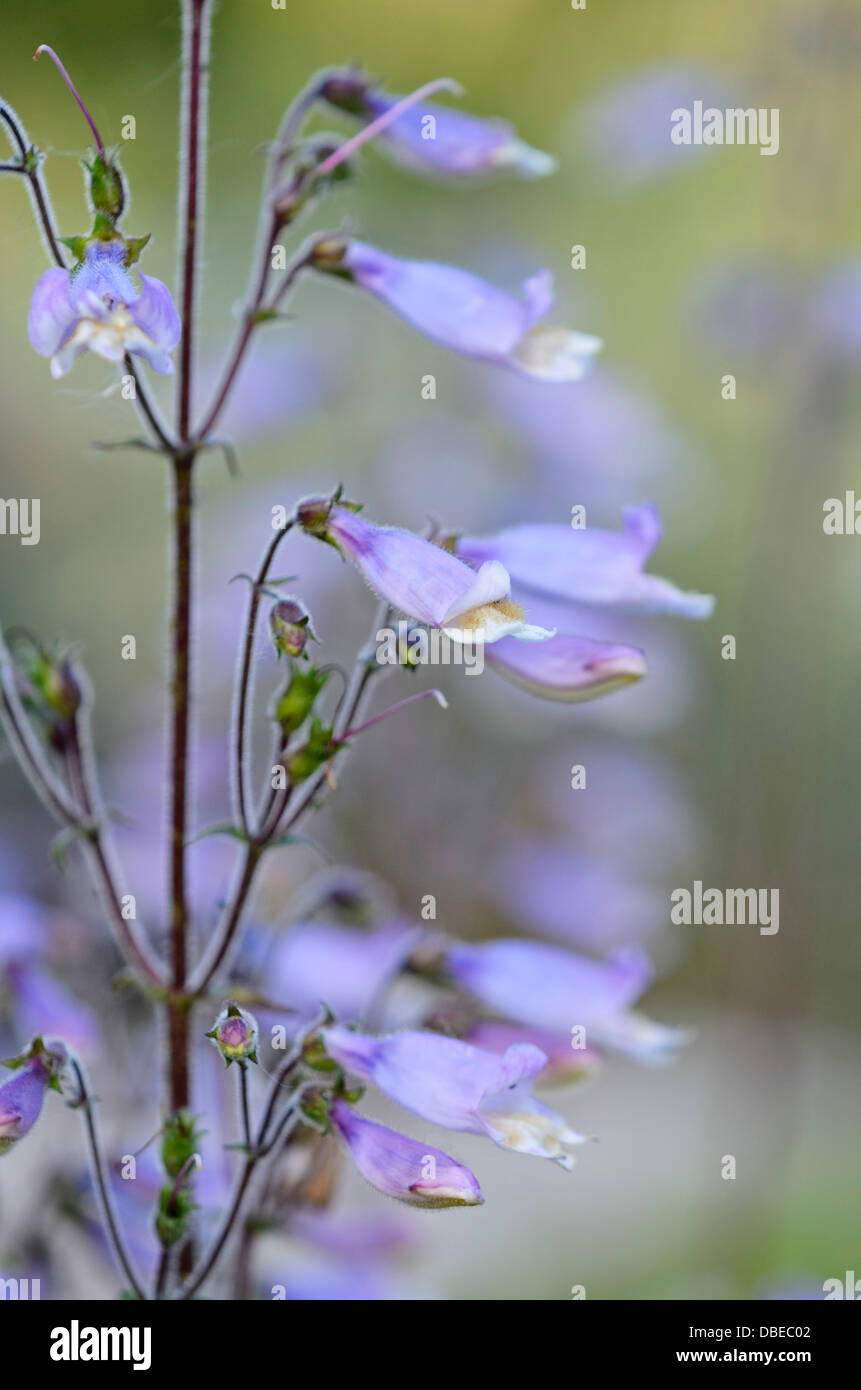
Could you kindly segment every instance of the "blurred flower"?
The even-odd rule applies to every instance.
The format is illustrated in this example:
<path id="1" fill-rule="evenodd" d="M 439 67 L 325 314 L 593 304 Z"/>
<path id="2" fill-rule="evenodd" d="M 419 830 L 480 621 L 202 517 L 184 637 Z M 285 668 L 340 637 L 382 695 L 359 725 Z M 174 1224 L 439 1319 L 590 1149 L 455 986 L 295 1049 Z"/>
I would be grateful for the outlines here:
<path id="1" fill-rule="evenodd" d="M 508 172 L 528 179 L 552 174 L 557 165 L 553 157 L 529 146 L 519 138 L 509 122 L 482 118 L 431 103 L 408 109 L 376 137 L 376 142 L 398 162 L 415 170 L 457 178 Z M 322 97 L 336 107 L 365 121 L 376 119 L 394 107 L 402 98 L 385 92 L 362 79 L 359 75 L 347 72 L 332 76 L 322 87 Z"/>
<path id="2" fill-rule="evenodd" d="M 419 1143 L 381 1125 L 362 1118 L 344 1101 L 336 1100 L 330 1108 L 330 1119 L 344 1142 L 357 1169 L 370 1184 L 385 1194 L 415 1206 L 434 1208 L 479 1205 L 483 1200 L 478 1182 L 470 1171 L 442 1152 L 426 1144 Z"/>
<path id="3" fill-rule="evenodd" d="M 857 363 L 861 358 L 861 260 L 856 258 L 834 266 L 826 274 L 814 293 L 813 310 L 816 325 L 827 346 L 839 352 L 851 362 Z"/>
<path id="4" fill-rule="evenodd" d="M 455 943 L 446 951 L 446 966 L 457 983 L 497 1015 L 568 1037 L 577 1026 L 585 1029 L 587 1043 L 620 1051 L 648 1065 L 669 1061 L 690 1036 L 683 1030 L 661 1025 L 630 1011 L 630 1005 L 645 991 L 653 978 L 650 960 L 638 949 L 618 950 L 605 961 L 596 961 L 546 944 L 512 939 L 500 939 L 476 944 Z"/>
<path id="5" fill-rule="evenodd" d="M 622 190 L 683 170 L 709 153 L 712 147 L 702 145 L 674 146 L 670 138 L 672 112 L 677 108 L 692 107 L 694 100 L 702 100 L 704 106 L 726 107 L 735 104 L 730 100 L 729 85 L 725 78 L 703 68 L 679 65 L 643 69 L 604 90 L 586 109 L 577 107 L 571 127 L 584 142 L 598 176 L 604 183 Z"/>
<path id="6" fill-rule="evenodd" d="M 714 606 L 713 596 L 683 592 L 666 580 L 643 573 L 643 567 L 660 539 L 661 525 L 656 509 L 649 505 L 625 508 L 623 532 L 612 532 L 592 527 L 577 528 L 562 524 L 527 525 L 511 527 L 489 537 L 460 537 L 457 541 L 457 553 L 473 564 L 482 565 L 495 561 L 503 565 L 516 584 L 565 601 L 623 612 L 668 613 L 694 619 L 710 617 Z"/>
<path id="7" fill-rule="evenodd" d="M 560 328 L 536 328 L 553 305 L 552 280 L 548 271 L 540 271 L 523 283 L 524 300 L 518 299 L 466 271 L 440 263 L 400 259 L 356 240 L 343 243 L 324 243 L 316 267 L 343 276 L 375 296 L 428 337 L 455 352 L 475 359 L 507 365 L 536 379 L 551 382 L 579 380 L 602 345 L 596 337 Z"/>
<path id="8" fill-rule="evenodd" d="M 606 863 L 572 848 L 569 841 L 520 836 L 500 856 L 492 876 L 492 901 L 513 920 L 569 944 L 584 944 L 596 950 L 606 950 L 652 933 L 667 921 L 666 895 L 634 879 L 624 863 Z"/>
<path id="9" fill-rule="evenodd" d="M 18 1033 L 27 1036 L 49 1033 L 63 1036 L 74 1048 L 85 1050 L 94 1047 L 99 1040 L 100 1030 L 92 1012 L 80 1002 L 49 972 L 44 962 L 50 945 L 46 914 L 39 904 L 21 895 L 0 894 L 0 984 L 7 995 Z"/>
<path id="10" fill-rule="evenodd" d="M 43 272 L 34 288 L 28 319 L 30 341 L 37 352 L 51 358 L 51 373 L 56 379 L 65 375 L 80 354 L 89 349 L 111 362 L 121 363 L 126 354 L 143 356 L 157 373 L 168 374 L 174 370 L 169 354 L 177 346 L 181 333 L 181 322 L 168 288 L 160 281 L 140 273 L 143 289 L 137 292 L 125 267 L 127 253 L 123 242 L 94 240 L 88 245 L 83 263 L 74 273 L 56 267 Z"/>
<path id="11" fill-rule="evenodd" d="M 275 1001 L 304 1015 L 314 1015 L 323 1003 L 342 1022 L 356 1022 L 366 1018 L 421 937 L 421 930 L 404 921 L 391 921 L 369 931 L 325 922 L 315 921 L 295 924 L 280 937 L 265 970 L 265 988 Z"/>
<path id="12" fill-rule="evenodd" d="M 362 1035 L 337 1026 L 321 1030 L 327 1053 L 348 1072 L 375 1084 L 390 1098 L 427 1121 L 450 1129 L 488 1135 L 500 1148 L 553 1159 L 568 1169 L 574 1163 L 566 1147 L 584 1142 L 584 1137 L 572 1131 L 562 1117 L 529 1094 L 532 1081 L 548 1062 L 542 1050 L 526 1043 L 512 1046 L 500 1057 L 454 1038 L 428 1032 L 406 1031 L 379 1038 Z"/>

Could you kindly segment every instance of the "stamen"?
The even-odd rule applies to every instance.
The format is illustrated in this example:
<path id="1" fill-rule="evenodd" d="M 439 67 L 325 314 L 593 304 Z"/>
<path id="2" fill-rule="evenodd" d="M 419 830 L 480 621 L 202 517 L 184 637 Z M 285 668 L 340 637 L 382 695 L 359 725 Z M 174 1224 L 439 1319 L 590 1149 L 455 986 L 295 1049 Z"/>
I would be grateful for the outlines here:
<path id="1" fill-rule="evenodd" d="M 88 123 L 100 154 L 104 156 L 105 150 L 100 134 L 95 123 L 76 88 L 66 68 L 53 48 L 43 43 L 37 49 L 34 55 L 34 61 L 38 61 L 42 53 L 47 53 L 58 69 Z"/>

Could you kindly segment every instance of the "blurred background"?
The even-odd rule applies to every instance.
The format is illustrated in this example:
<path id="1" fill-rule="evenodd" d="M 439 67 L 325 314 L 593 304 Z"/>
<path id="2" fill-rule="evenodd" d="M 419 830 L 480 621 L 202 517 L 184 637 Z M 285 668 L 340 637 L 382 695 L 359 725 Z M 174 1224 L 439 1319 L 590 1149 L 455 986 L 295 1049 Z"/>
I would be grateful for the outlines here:
<path id="1" fill-rule="evenodd" d="M 441 928 L 467 938 L 528 932 L 597 955 L 629 942 L 647 947 L 661 976 L 643 1005 L 650 1016 L 697 1030 L 681 1060 L 658 1072 L 616 1059 L 559 1103 L 577 1129 L 600 1136 L 571 1174 L 442 1133 L 430 1138 L 477 1169 L 487 1200 L 481 1211 L 411 1214 L 379 1297 L 558 1300 L 584 1284 L 588 1298 L 814 1297 L 861 1260 L 858 1163 L 858 691 L 861 539 L 823 534 L 823 502 L 854 487 L 861 430 L 861 191 L 856 174 L 861 103 L 861 8 L 841 0 L 608 1 L 576 13 L 562 0 L 445 0 L 287 7 L 222 0 L 215 23 L 198 409 L 225 353 L 253 247 L 263 148 L 289 99 L 318 67 L 357 60 L 397 93 L 444 74 L 463 82 L 465 110 L 510 118 L 526 141 L 559 157 L 555 178 L 449 188 L 398 170 L 365 150 L 359 178 L 298 232 L 350 217 L 363 239 L 400 255 L 458 263 L 511 290 L 542 265 L 556 276 L 555 320 L 603 337 L 606 349 L 584 383 L 551 387 L 445 354 L 363 295 L 330 283 L 302 283 L 289 322 L 262 330 L 222 429 L 239 451 L 241 478 L 232 481 L 215 452 L 199 466 L 196 824 L 228 815 L 226 723 L 245 593 L 231 576 L 255 568 L 270 534 L 270 507 L 341 482 L 372 519 L 421 529 L 429 518 L 478 534 L 521 520 L 565 520 L 580 502 L 591 524 L 617 528 L 624 504 L 657 503 L 665 537 L 649 569 L 718 598 L 708 624 L 637 620 L 624 631 L 648 653 L 645 682 L 583 707 L 544 706 L 496 680 L 442 669 L 415 678 L 447 690 L 449 712 L 423 703 L 362 740 L 309 834 L 314 843 L 273 859 L 255 911 L 261 931 L 284 927 L 310 874 L 341 861 L 384 878 L 407 917 L 433 892 Z M 94 451 L 92 443 L 135 434 L 109 364 L 88 356 L 59 384 L 26 341 L 28 297 L 46 263 L 23 186 L 11 177 L 0 183 L 0 406 L 3 423 L 2 496 L 41 498 L 40 545 L 0 537 L 2 621 L 81 646 L 96 692 L 96 738 L 108 799 L 134 820 L 119 832 L 129 876 L 159 933 L 167 498 L 164 464 L 149 453 Z M 86 128 L 54 69 L 30 59 L 42 41 L 60 52 L 109 142 L 133 113 L 137 138 L 121 151 L 133 198 L 126 231 L 153 234 L 143 267 L 176 288 L 177 4 L 154 0 L 135 14 L 101 0 L 82 8 L 34 0 L 5 16 L 0 88 L 43 150 L 54 209 L 64 235 L 87 230 L 80 163 Z M 47 848 L 53 829 L 8 757 L 0 781 L 0 870 L 7 923 L 32 912 L 53 975 L 91 1013 L 78 1018 L 113 1149 L 130 1153 L 158 1126 L 156 1098 L 145 1121 L 127 1103 L 155 1066 L 142 1012 L 111 987 L 117 964 L 80 865 L 58 874 Z M 55 1103 L 42 1138 L 4 1160 L 0 1188 L 0 1272 L 40 1268 L 52 1296 L 109 1297 L 114 1279 L 75 1217 L 84 1154 L 75 1120 Z M 347 661 L 373 619 L 373 599 L 331 550 L 299 537 L 280 552 L 332 658 Z M 694 102 L 780 109 L 780 152 L 670 145 L 670 111 Z M 780 889 L 780 928 L 671 926 L 669 893 L 699 879 L 708 886 Z M 202 939 L 221 895 L 229 851 L 207 844 L 196 851 Z M 385 1201 L 348 1174 L 337 1202 L 353 1219 L 376 1220 Z M 259 638 L 260 711 L 275 684 L 275 660 Z M 303 1257 L 284 1244 L 266 1254 L 273 1283 Z M 4 1039 L 7 1054 L 20 1045 L 10 973 Z M 417 688 L 392 676 L 377 704 Z M 572 765 L 587 767 L 587 791 L 570 790 Z M 119 659 L 123 635 L 136 635 L 137 660 Z M 421 377 L 437 377 L 437 400 L 421 399 Z M 736 1155 L 737 1180 L 721 1179 L 721 1158 Z M 586 269 L 570 269 L 572 245 L 586 246 Z M 722 399 L 721 378 L 736 376 L 737 399 Z M 721 659 L 723 635 L 736 637 L 736 660 Z M 320 129 L 352 129 L 333 114 Z"/>

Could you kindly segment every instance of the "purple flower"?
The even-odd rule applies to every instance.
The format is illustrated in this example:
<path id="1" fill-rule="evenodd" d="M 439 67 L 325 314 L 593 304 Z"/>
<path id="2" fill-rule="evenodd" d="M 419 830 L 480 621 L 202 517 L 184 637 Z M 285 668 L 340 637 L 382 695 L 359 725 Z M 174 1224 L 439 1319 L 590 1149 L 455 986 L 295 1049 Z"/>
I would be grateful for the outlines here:
<path id="1" fill-rule="evenodd" d="M 330 1110 L 331 1121 L 350 1152 L 350 1156 L 363 1177 L 379 1191 L 411 1205 L 429 1208 L 479 1205 L 484 1201 L 477 1180 L 468 1169 L 437 1149 L 410 1139 L 377 1123 L 362 1118 L 344 1101 L 336 1099 Z"/>
<path id="2" fill-rule="evenodd" d="M 552 276 L 543 269 L 524 282 L 522 300 L 463 270 L 445 264 L 400 259 L 356 240 L 345 243 L 323 243 L 316 262 L 318 268 L 343 275 L 376 297 L 423 334 L 455 352 L 474 359 L 506 365 L 533 378 L 549 382 L 571 381 L 581 378 L 601 344 L 598 338 L 561 328 L 537 328 L 552 306 Z"/>
<path id="3" fill-rule="evenodd" d="M 527 1043 L 537 1046 L 547 1057 L 547 1064 L 537 1079 L 537 1084 L 546 1085 L 565 1084 L 592 1076 L 600 1062 L 600 1055 L 590 1047 L 572 1048 L 570 1038 L 532 1027 L 491 1019 L 481 1019 L 470 1029 L 468 1041 L 475 1046 L 494 1053 L 504 1054 L 511 1045 Z"/>
<path id="4" fill-rule="evenodd" d="M 49 1086 L 58 1089 L 57 1074 L 67 1059 L 67 1051 L 63 1043 L 53 1038 L 44 1042 L 37 1037 L 27 1053 L 3 1065 L 13 1069 L 13 1074 L 0 1085 L 0 1157 L 33 1128 L 41 1113 L 45 1092 Z"/>
<path id="5" fill-rule="evenodd" d="M 510 579 L 502 564 L 495 560 L 473 569 L 448 551 L 408 531 L 368 523 L 347 506 L 331 506 L 321 499 L 310 499 L 299 506 L 298 516 L 305 528 L 331 541 L 355 564 L 374 592 L 394 607 L 430 626 L 440 627 L 452 640 L 494 642 L 508 635 L 529 641 L 542 640 L 552 634 L 525 622 L 522 611 L 509 601 Z"/>
<path id="6" fill-rule="evenodd" d="M 420 939 L 421 931 L 403 922 L 395 922 L 367 931 L 331 923 L 315 921 L 295 924 L 281 937 L 266 968 L 266 991 L 277 1002 L 306 1015 L 316 1013 L 324 1002 L 340 1020 L 352 1022 L 365 1018 Z"/>
<path id="7" fill-rule="evenodd" d="M 347 1072 L 372 1082 L 390 1098 L 427 1121 L 450 1129 L 486 1135 L 504 1149 L 553 1159 L 568 1169 L 574 1163 L 565 1146 L 584 1142 L 584 1137 L 572 1131 L 562 1117 L 529 1094 L 533 1078 L 544 1069 L 548 1057 L 538 1048 L 529 1044 L 515 1044 L 500 1057 L 457 1039 L 433 1033 L 407 1030 L 380 1039 L 335 1026 L 321 1030 L 328 1054 Z"/>
<path id="8" fill-rule="evenodd" d="M 461 537 L 457 543 L 457 553 L 475 565 L 496 561 L 503 565 L 515 583 L 557 599 L 618 612 L 668 613 L 693 619 L 707 618 L 713 612 L 714 600 L 710 595 L 682 592 L 666 580 L 643 573 L 643 567 L 660 539 L 661 525 L 656 509 L 649 505 L 625 509 L 623 532 L 613 532 L 589 527 L 578 529 L 562 524 L 527 525 L 511 527 L 489 537 Z"/>
<path id="9" fill-rule="evenodd" d="M 136 290 L 126 267 L 127 250 L 121 241 L 91 241 L 82 264 L 72 272 L 55 267 L 43 273 L 34 289 L 28 319 L 28 332 L 35 351 L 51 359 L 51 372 L 56 379 L 67 374 L 78 355 L 89 349 L 111 362 L 120 363 L 126 354 L 143 356 L 157 373 L 168 374 L 174 370 L 169 354 L 177 346 L 181 333 L 181 322 L 168 288 L 160 280 L 140 274 L 143 290 Z"/>
<path id="10" fill-rule="evenodd" d="M 510 173 L 526 178 L 541 177 L 555 172 L 556 162 L 552 156 L 530 147 L 518 137 L 512 125 L 506 121 L 482 118 L 434 104 L 425 104 L 407 110 L 376 137 L 376 141 L 398 162 L 420 172 L 428 172 L 452 178 L 463 178 L 499 173 Z M 386 113 L 403 99 L 374 88 L 349 74 L 334 76 L 323 87 L 322 96 L 333 105 L 369 121 Z"/>
<path id="11" fill-rule="evenodd" d="M 637 949 L 618 950 L 605 961 L 596 961 L 553 946 L 522 940 L 502 939 L 476 944 L 454 943 L 446 953 L 446 966 L 457 983 L 497 1015 L 568 1037 L 576 1026 L 585 1028 L 587 1043 L 624 1052 L 649 1065 L 669 1060 L 689 1038 L 684 1030 L 663 1026 L 630 1011 L 630 1006 L 646 989 L 652 980 L 652 967 L 647 957 Z"/>
<path id="12" fill-rule="evenodd" d="M 594 641 L 587 638 L 558 634 L 541 643 L 523 644 L 507 638 L 487 651 L 487 660 L 492 669 L 516 686 L 535 696 L 552 701 L 571 703 L 594 699 L 634 682 L 647 674 L 644 653 L 636 647 Z"/>

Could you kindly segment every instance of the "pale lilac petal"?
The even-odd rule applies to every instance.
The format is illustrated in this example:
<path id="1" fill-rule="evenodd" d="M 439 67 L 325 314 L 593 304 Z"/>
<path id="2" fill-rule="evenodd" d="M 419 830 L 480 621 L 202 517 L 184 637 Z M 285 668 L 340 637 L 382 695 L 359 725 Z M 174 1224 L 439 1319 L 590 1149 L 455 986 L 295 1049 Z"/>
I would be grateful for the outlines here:
<path id="1" fill-rule="evenodd" d="M 493 1019 L 482 1019 L 471 1028 L 467 1040 L 473 1045 L 500 1055 L 515 1043 L 531 1043 L 547 1055 L 547 1064 L 536 1080 L 542 1086 L 569 1082 L 591 1075 L 600 1063 L 600 1054 L 590 1047 L 572 1048 L 570 1037 L 529 1026 Z"/>
<path id="2" fill-rule="evenodd" d="M 505 566 L 514 583 L 563 600 L 628 612 L 670 613 L 691 618 L 709 617 L 715 603 L 711 596 L 680 591 L 668 581 L 642 573 L 642 567 L 660 536 L 660 524 L 654 507 L 628 508 L 623 532 L 612 532 L 591 527 L 577 529 L 561 524 L 515 526 L 490 537 L 462 537 L 457 543 L 457 553 L 474 565 L 497 559 Z"/>
<path id="3" fill-rule="evenodd" d="M 523 283 L 523 290 L 527 308 L 526 321 L 529 329 L 547 316 L 553 306 L 554 299 L 553 290 L 553 275 L 548 269 L 541 269 Z"/>
<path id="4" fill-rule="evenodd" d="M 335 507 L 329 519 L 328 530 L 345 555 L 354 562 L 373 591 L 404 613 L 430 625 L 440 626 L 451 613 L 461 613 L 479 586 L 486 602 L 506 596 L 509 588 L 508 578 L 501 566 L 495 566 L 482 576 L 447 551 L 412 533 L 397 528 L 374 526 L 346 508 Z"/>
<path id="5" fill-rule="evenodd" d="M 500 361 L 508 358 L 531 324 L 530 306 L 464 270 L 439 263 L 398 259 L 363 243 L 351 241 L 342 264 L 350 270 L 356 283 L 374 295 L 425 335 L 452 350 L 475 358 Z"/>
<path id="6" fill-rule="evenodd" d="M 630 684 L 646 675 L 645 656 L 639 648 L 595 641 L 585 638 L 558 634 L 543 642 L 526 644 L 510 636 L 486 648 L 486 659 L 493 670 L 515 685 L 536 697 L 551 701 L 570 703 L 594 699 Z"/>
<path id="7" fill-rule="evenodd" d="M 53 268 L 44 272 L 37 281 L 33 292 L 28 318 L 28 333 L 32 346 L 40 355 L 51 357 L 74 329 L 78 315 L 70 297 L 70 273 L 60 268 Z"/>
<path id="8" fill-rule="evenodd" d="M 126 249 L 121 241 L 102 242 L 93 240 L 87 247 L 83 263 L 72 277 L 71 296 L 79 315 L 91 314 L 96 303 L 108 309 L 116 304 L 132 305 L 139 297 L 125 267 Z"/>
<path id="9" fill-rule="evenodd" d="M 143 287 L 141 293 L 132 306 L 132 315 L 135 321 L 151 341 L 166 354 L 172 352 L 180 340 L 182 329 L 181 320 L 170 291 L 162 281 L 141 273 L 140 277 Z"/>
<path id="10" fill-rule="evenodd" d="M 623 1012 L 647 989 L 652 977 L 652 966 L 644 953 L 634 948 L 617 952 L 606 961 L 597 961 L 548 944 L 514 939 L 502 939 L 476 944 L 456 943 L 446 953 L 447 968 L 461 987 L 473 994 L 494 1013 L 533 1026 L 569 1036 L 573 1026 L 582 1025 L 588 1029 Z"/>
<path id="11" fill-rule="evenodd" d="M 331 1106 L 330 1114 L 333 1125 L 344 1142 L 357 1169 L 370 1184 L 387 1195 L 416 1206 L 433 1208 L 481 1204 L 483 1199 L 478 1182 L 469 1170 L 441 1151 L 427 1144 L 417 1142 L 383 1126 L 360 1117 L 341 1099 Z"/>

